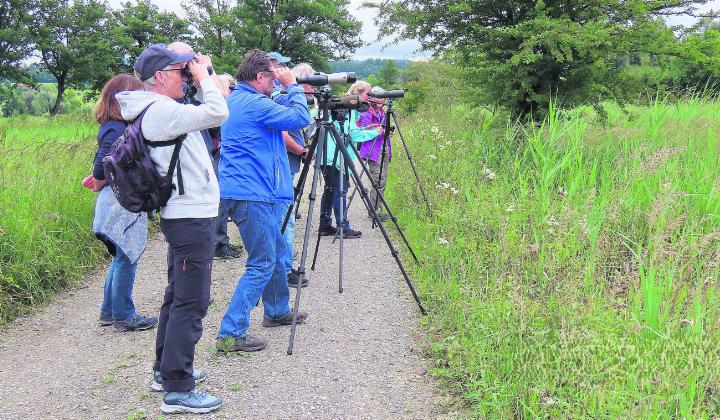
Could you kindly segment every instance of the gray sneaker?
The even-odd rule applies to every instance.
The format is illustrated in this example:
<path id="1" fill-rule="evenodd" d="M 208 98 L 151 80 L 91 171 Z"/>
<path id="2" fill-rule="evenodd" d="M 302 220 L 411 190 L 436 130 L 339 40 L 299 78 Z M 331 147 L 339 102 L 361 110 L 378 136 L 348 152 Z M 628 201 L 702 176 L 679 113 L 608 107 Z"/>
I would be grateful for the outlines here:
<path id="1" fill-rule="evenodd" d="M 220 407 L 223 402 L 221 399 L 194 389 L 188 392 L 169 392 L 164 396 L 161 410 L 164 414 L 183 413 L 193 413 L 200 414 L 212 412 Z"/>
<path id="2" fill-rule="evenodd" d="M 153 328 L 158 322 L 158 317 L 148 317 L 137 314 L 132 317 L 128 319 L 124 320 L 115 320 L 113 324 L 115 328 L 121 331 L 134 331 L 145 330 Z"/>
<path id="3" fill-rule="evenodd" d="M 164 391 L 163 384 L 162 385 L 163 380 L 161 375 L 159 371 L 153 371 L 153 381 L 150 387 L 152 391 L 157 392 Z M 196 386 L 201 383 L 207 379 L 207 373 L 202 370 L 193 370 L 192 376 L 195 381 Z"/>
<path id="4" fill-rule="evenodd" d="M 100 326 L 108 326 L 113 325 L 113 320 L 112 315 L 106 314 L 101 312 L 99 317 L 98 322 Z"/>
<path id="5" fill-rule="evenodd" d="M 245 352 L 251 352 L 263 350 L 267 345 L 267 340 L 258 337 L 254 337 L 247 335 L 244 337 L 218 337 L 216 340 L 216 349 L 220 352 L 236 352 L 240 351 Z"/>
<path id="6" fill-rule="evenodd" d="M 262 322 L 262 327 L 274 327 L 288 325 L 292 325 L 293 312 L 291 311 L 286 314 L 278 318 L 270 319 L 272 318 L 264 318 Z M 297 325 L 302 323 L 308 318 L 308 313 L 304 311 L 299 311 L 297 318 Z"/>

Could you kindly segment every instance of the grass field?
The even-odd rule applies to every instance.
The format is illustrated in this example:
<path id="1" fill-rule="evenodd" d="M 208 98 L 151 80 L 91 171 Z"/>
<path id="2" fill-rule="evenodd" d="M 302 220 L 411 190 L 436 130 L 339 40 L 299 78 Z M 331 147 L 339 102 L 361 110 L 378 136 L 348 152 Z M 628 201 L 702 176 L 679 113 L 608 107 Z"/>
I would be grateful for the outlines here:
<path id="1" fill-rule="evenodd" d="M 433 373 L 447 383 L 477 417 L 695 418 L 720 416 L 720 336 L 718 290 L 720 226 L 720 103 L 692 99 L 678 104 L 651 103 L 648 107 L 630 109 L 627 114 L 611 106 L 607 125 L 598 124 L 591 110 L 581 109 L 566 113 L 554 111 L 541 128 L 523 128 L 493 118 L 489 113 L 460 106 L 418 114 L 403 128 L 434 208 L 433 219 L 426 214 L 407 163 L 397 145 L 389 182 L 389 197 L 423 264 L 412 269 L 431 314 L 425 321 L 429 332 L 427 351 L 434 363 Z"/>
<path id="2" fill-rule="evenodd" d="M 17 117 L 0 120 L 0 324 L 10 319 L 23 309 L 46 298 L 50 292 L 72 283 L 89 270 L 95 268 L 102 255 L 102 248 L 91 232 L 94 195 L 80 185 L 80 180 L 92 171 L 92 161 L 96 147 L 97 125 L 89 121 L 81 122 L 75 117 L 64 116 L 50 120 L 46 117 Z"/>

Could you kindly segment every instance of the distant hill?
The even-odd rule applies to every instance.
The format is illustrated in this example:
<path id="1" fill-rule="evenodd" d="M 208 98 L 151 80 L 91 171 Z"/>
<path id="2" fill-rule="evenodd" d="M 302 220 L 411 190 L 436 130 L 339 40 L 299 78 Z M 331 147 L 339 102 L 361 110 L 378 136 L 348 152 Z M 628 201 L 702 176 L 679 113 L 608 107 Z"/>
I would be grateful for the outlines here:
<path id="1" fill-rule="evenodd" d="M 329 62 L 332 72 L 341 72 L 345 71 L 350 72 L 355 72 L 359 78 L 363 79 L 372 74 L 377 75 L 380 69 L 384 66 L 387 61 L 395 61 L 396 66 L 400 69 L 403 70 L 409 66 L 410 61 L 402 59 L 393 60 L 381 59 L 367 59 L 365 60 L 351 60 L 331 61 Z"/>

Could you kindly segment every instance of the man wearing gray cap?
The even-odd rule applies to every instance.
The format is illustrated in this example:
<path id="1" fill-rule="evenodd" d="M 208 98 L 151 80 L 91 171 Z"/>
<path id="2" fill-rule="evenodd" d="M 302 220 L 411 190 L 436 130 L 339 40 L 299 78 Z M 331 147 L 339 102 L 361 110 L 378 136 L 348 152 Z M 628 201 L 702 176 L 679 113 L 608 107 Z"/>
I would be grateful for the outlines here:
<path id="1" fill-rule="evenodd" d="M 206 378 L 205 372 L 193 370 L 195 346 L 202 334 L 202 321 L 209 305 L 211 272 L 213 253 L 213 218 L 218 215 L 219 187 L 205 143 L 200 131 L 221 125 L 228 118 L 228 109 L 222 94 L 208 75 L 209 57 L 193 53 L 178 53 L 170 50 L 163 44 L 154 44 L 144 50 L 134 64 L 135 75 L 144 83 L 144 91 L 121 92 L 116 95 L 124 119 L 133 120 L 145 111 L 141 125 L 143 136 L 149 143 L 149 154 L 160 176 L 167 174 L 174 148 L 157 142 L 168 142 L 184 135 L 173 180 L 176 187 L 166 205 L 161 210 L 160 226 L 168 245 L 168 283 L 161 308 L 157 334 L 153 389 L 166 391 L 161 409 L 165 413 L 207 413 L 220 407 L 223 400 L 196 390 L 195 385 Z M 183 83 L 187 81 L 187 70 L 199 87 L 197 96 L 204 102 L 198 106 L 176 102 L 184 96 Z"/>

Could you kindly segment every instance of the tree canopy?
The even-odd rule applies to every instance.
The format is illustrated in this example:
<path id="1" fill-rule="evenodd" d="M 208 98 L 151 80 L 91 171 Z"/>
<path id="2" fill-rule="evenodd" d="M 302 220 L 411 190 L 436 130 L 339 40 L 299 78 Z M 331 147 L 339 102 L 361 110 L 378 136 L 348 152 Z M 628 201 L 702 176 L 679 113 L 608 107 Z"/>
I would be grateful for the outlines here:
<path id="1" fill-rule="evenodd" d="M 502 2 L 487 0 L 390 0 L 381 2 L 367 2 L 367 6 L 378 10 L 381 34 L 393 36 L 397 39 L 419 39 L 426 49 L 435 51 L 453 61 L 467 67 L 475 80 L 484 85 L 483 92 L 478 92 L 479 100 L 507 106 L 517 114 L 538 117 L 538 111 L 545 108 L 554 96 L 567 106 L 586 102 L 597 103 L 602 98 L 622 99 L 622 92 L 618 90 L 614 60 L 618 55 L 635 52 L 657 55 L 679 55 L 684 53 L 672 31 L 661 17 L 684 14 L 697 15 L 697 6 L 708 1 L 646 0 L 598 0 L 584 1 L 568 0 L 552 2 L 530 0 Z"/>

